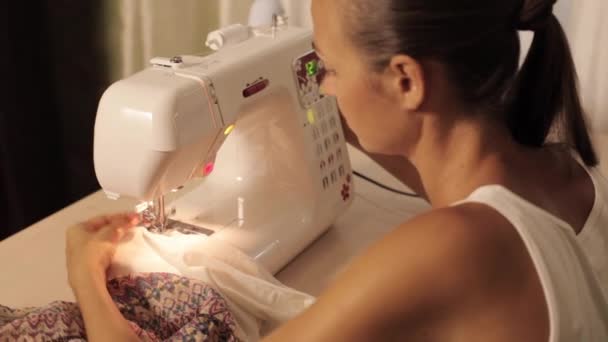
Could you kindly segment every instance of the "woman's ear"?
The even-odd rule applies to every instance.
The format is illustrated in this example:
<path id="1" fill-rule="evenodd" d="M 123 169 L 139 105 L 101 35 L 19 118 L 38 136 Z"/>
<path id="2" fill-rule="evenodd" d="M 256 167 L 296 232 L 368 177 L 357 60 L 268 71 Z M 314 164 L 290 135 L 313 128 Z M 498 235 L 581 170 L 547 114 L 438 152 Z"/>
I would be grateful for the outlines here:
<path id="1" fill-rule="evenodd" d="M 389 85 L 391 93 L 397 98 L 402 108 L 409 111 L 416 111 L 421 107 L 425 99 L 425 83 L 424 74 L 422 66 L 419 62 L 407 55 L 397 55 L 392 58 L 388 69 Z"/>

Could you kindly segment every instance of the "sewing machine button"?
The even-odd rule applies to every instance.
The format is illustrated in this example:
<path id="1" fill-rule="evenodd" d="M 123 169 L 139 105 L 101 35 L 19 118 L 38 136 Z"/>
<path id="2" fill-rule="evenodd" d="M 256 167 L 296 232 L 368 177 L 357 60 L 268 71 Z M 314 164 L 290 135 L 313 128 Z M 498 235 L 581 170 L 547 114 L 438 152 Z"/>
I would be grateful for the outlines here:
<path id="1" fill-rule="evenodd" d="M 270 83 L 268 79 L 263 79 L 249 86 L 243 90 L 242 94 L 244 98 L 248 98 L 253 96 L 259 93 L 267 88 Z"/>
<path id="2" fill-rule="evenodd" d="M 328 130 L 328 126 L 327 122 L 323 121 L 321 125 L 321 131 L 323 135 L 327 134 Z"/>
<path id="3" fill-rule="evenodd" d="M 329 122 L 330 123 L 330 127 L 332 128 L 336 128 L 337 124 L 336 119 L 335 117 L 332 117 Z"/>
<path id="4" fill-rule="evenodd" d="M 332 184 L 336 182 L 337 180 L 337 175 L 335 171 L 332 171 L 331 174 L 331 182 Z"/>
<path id="5" fill-rule="evenodd" d="M 344 201 L 347 201 L 350 197 L 350 187 L 346 184 L 344 184 L 342 188 L 341 194 Z"/>
<path id="6" fill-rule="evenodd" d="M 325 115 L 324 107 L 323 107 L 321 102 L 317 101 L 315 104 L 315 108 L 317 115 L 319 119 L 324 119 Z"/>
<path id="7" fill-rule="evenodd" d="M 320 133 L 318 127 L 313 127 L 313 138 L 316 140 L 320 138 Z"/>

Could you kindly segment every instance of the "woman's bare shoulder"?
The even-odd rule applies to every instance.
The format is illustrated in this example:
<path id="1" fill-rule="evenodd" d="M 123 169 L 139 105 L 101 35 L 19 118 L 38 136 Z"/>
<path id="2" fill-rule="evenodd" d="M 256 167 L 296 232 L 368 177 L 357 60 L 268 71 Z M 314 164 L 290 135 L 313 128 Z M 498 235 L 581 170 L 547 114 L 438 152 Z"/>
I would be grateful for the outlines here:
<path id="1" fill-rule="evenodd" d="M 425 340 L 451 340 L 448 335 L 455 334 L 483 341 L 485 337 L 476 322 L 489 314 L 493 319 L 490 330 L 518 327 L 504 334 L 507 338 L 514 338 L 523 331 L 516 311 L 508 308 L 513 299 L 520 295 L 521 284 L 512 280 L 524 281 L 529 268 L 526 252 L 516 232 L 505 219 L 491 208 L 477 204 L 465 204 L 458 206 L 433 210 L 404 223 L 372 246 L 349 265 L 320 297 L 312 308 L 280 330 L 275 336 L 277 341 L 282 337 L 298 331 L 303 340 L 327 341 L 340 340 L 358 341 L 377 340 L 418 340 L 423 335 Z M 505 313 L 504 319 L 495 312 Z"/>
<path id="2" fill-rule="evenodd" d="M 471 284 L 469 280 L 495 277 L 496 269 L 505 267 L 515 259 L 505 258 L 507 253 L 517 254 L 525 249 L 517 232 L 507 220 L 495 210 L 483 204 L 467 203 L 461 205 L 436 209 L 416 217 L 402 224 L 376 244 L 369 250 L 367 257 L 380 259 L 389 264 L 394 260 L 400 260 L 397 266 L 409 273 L 423 272 L 453 284 L 449 285 L 450 291 L 458 287 L 456 283 L 467 277 L 467 288 Z"/>
<path id="3" fill-rule="evenodd" d="M 396 326 L 403 326 L 404 320 L 421 322 L 427 319 L 433 320 L 436 313 L 450 313 L 441 324 L 447 324 L 432 330 L 446 332 L 456 329 L 466 330 L 469 322 L 463 322 L 467 316 L 472 322 L 480 317 L 506 314 L 504 320 L 491 328 L 499 329 L 518 326 L 519 333 L 525 334 L 523 326 L 528 321 L 538 322 L 536 318 L 543 319 L 543 298 L 533 265 L 526 248 L 518 233 L 508 221 L 494 209 L 482 204 L 468 203 L 462 205 L 434 210 L 406 222 L 373 246 L 353 266 L 351 275 L 358 277 L 368 277 L 376 280 L 365 290 L 370 294 L 374 291 L 377 308 L 393 313 L 383 318 L 387 320 L 397 317 Z M 528 313 L 518 312 L 522 308 L 513 305 L 525 297 L 531 305 L 538 302 L 540 314 L 528 319 L 528 314 L 535 311 L 529 308 Z M 478 334 L 476 326 L 467 333 Z M 445 336 L 438 336 L 437 340 L 450 340 Z M 475 339 L 484 340 L 480 335 L 471 336 Z M 434 321 L 421 324 L 432 326 Z"/>

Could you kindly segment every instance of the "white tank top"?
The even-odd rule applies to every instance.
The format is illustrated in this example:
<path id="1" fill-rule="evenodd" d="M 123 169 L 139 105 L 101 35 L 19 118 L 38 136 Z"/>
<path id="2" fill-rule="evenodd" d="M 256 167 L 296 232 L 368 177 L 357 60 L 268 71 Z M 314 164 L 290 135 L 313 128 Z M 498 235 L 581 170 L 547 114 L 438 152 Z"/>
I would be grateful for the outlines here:
<path id="1" fill-rule="evenodd" d="M 576 235 L 570 225 L 564 221 L 499 185 L 481 186 L 466 199 L 458 203 L 474 202 L 485 204 L 495 209 L 514 226 L 522 238 L 530 254 L 541 281 L 548 307 L 550 326 L 550 342 L 608 342 L 608 263 L 608 181 L 595 169 L 587 169 L 595 187 L 595 199 L 592 210 L 580 234 Z"/>

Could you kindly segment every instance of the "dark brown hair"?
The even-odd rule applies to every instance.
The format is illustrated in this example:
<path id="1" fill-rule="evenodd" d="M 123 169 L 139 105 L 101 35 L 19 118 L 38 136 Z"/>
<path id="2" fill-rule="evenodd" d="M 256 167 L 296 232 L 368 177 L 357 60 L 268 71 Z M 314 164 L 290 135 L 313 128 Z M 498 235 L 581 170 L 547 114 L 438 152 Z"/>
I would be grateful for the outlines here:
<path id="1" fill-rule="evenodd" d="M 586 126 L 577 88 L 577 78 L 573 61 L 565 33 L 552 11 L 555 0 L 504 0 L 498 1 L 476 0 L 342 0 L 348 7 L 346 29 L 355 45 L 364 52 L 374 70 L 380 71 L 386 68 L 392 56 L 399 54 L 406 54 L 418 59 L 431 58 L 441 62 L 445 65 L 451 82 L 465 103 L 494 114 L 507 125 L 515 141 L 526 146 L 539 147 L 545 145 L 550 131 L 554 130 L 559 136 L 559 141 L 575 149 L 587 165 L 594 166 L 598 163 Z M 522 67 L 518 72 L 520 49 L 518 30 L 530 30 L 535 32 L 532 46 Z"/>

